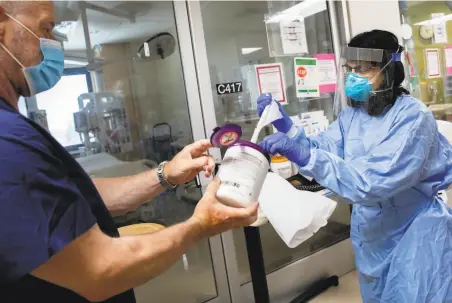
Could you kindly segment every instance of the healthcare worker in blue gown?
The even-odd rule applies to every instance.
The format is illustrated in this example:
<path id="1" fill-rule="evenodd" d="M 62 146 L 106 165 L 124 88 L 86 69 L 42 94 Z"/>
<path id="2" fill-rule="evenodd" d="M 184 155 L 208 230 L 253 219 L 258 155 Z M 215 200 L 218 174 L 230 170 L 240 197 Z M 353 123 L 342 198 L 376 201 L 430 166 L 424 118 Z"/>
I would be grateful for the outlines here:
<path id="1" fill-rule="evenodd" d="M 374 30 L 354 37 L 342 52 L 337 94 L 345 104 L 338 118 L 326 132 L 316 137 L 306 137 L 303 128 L 294 128 L 292 122 L 282 109 L 283 118 L 273 123 L 279 132 L 264 139 L 260 146 L 272 154 L 279 153 L 298 165 L 301 173 L 314 178 L 318 182 L 353 204 L 351 233 L 363 302 L 426 303 L 452 302 L 452 212 L 437 193 L 452 184 L 452 147 L 444 137 L 438 133 L 437 124 L 430 110 L 421 102 L 412 97 L 400 86 L 404 78 L 404 69 L 399 57 L 403 49 L 394 35 L 385 31 Z M 272 101 L 271 95 L 262 95 L 258 101 L 259 114 Z"/>

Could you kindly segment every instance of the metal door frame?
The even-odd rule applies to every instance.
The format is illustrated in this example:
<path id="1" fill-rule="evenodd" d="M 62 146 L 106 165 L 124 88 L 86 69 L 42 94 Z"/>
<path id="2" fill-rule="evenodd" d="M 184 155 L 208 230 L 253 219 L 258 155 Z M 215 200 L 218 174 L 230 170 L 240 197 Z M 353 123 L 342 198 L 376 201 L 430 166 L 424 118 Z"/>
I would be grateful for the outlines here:
<path id="1" fill-rule="evenodd" d="M 287 302 L 309 285 L 318 279 L 323 278 L 327 275 L 337 275 L 342 276 L 355 268 L 352 246 L 349 238 L 305 258 L 301 259 L 267 275 L 270 294 L 273 302 Z M 188 20 L 187 27 L 191 35 L 194 58 L 194 70 L 192 74 L 197 76 L 197 84 L 195 88 L 199 89 L 200 105 L 204 118 L 203 122 L 206 134 L 217 126 L 213 95 L 206 46 L 200 0 L 190 0 L 183 3 L 187 6 Z M 230 299 L 235 303 L 241 302 L 246 303 L 254 301 L 251 282 L 241 285 L 240 282 L 238 266 L 233 235 L 230 231 L 221 235 L 226 266 L 230 295 Z M 338 14 L 336 1 L 328 0 L 328 9 L 332 28 L 333 44 L 335 55 L 340 57 L 340 44 L 348 34 L 348 22 L 346 13 Z M 215 158 L 221 158 L 220 154 L 215 154 Z M 189 82 L 195 82 L 194 76 Z"/>
<path id="2" fill-rule="evenodd" d="M 174 10 L 177 33 L 182 66 L 191 126 L 193 137 L 195 141 L 207 138 L 205 130 L 205 113 L 203 116 L 203 109 L 201 105 L 200 91 L 197 78 L 194 76 L 197 74 L 194 53 L 194 47 L 191 37 L 189 20 L 187 6 L 184 1 L 173 1 Z M 209 239 L 209 243 L 217 293 L 217 297 L 208 301 L 210 303 L 230 303 L 231 301 L 229 290 L 229 286 L 226 272 L 225 258 L 222 243 L 221 236 L 216 236 Z M 205 192 L 205 187 L 210 180 L 200 174 L 199 179 L 202 186 L 202 192 Z"/>

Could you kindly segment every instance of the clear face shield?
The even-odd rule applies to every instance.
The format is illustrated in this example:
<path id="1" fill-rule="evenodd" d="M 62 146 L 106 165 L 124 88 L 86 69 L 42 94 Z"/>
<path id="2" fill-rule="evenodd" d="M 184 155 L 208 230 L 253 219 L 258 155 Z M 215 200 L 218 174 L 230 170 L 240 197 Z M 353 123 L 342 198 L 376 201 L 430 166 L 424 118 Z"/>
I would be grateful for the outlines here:
<path id="1" fill-rule="evenodd" d="M 348 47 L 343 47 L 338 70 L 338 79 L 334 103 L 334 111 L 337 116 L 345 106 L 359 107 L 364 109 L 371 115 L 378 115 L 393 101 L 394 63 L 401 60 L 401 53 L 393 53 L 389 50 Z"/>

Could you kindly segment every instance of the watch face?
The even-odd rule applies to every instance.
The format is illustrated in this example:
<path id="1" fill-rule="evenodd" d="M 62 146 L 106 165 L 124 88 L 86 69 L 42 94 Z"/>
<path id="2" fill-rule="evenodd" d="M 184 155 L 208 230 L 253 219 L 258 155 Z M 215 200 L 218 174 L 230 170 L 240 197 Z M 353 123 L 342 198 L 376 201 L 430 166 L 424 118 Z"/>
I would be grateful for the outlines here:
<path id="1" fill-rule="evenodd" d="M 424 25 L 420 27 L 420 34 L 421 38 L 426 39 L 431 39 L 433 36 L 433 26 L 431 25 Z"/>

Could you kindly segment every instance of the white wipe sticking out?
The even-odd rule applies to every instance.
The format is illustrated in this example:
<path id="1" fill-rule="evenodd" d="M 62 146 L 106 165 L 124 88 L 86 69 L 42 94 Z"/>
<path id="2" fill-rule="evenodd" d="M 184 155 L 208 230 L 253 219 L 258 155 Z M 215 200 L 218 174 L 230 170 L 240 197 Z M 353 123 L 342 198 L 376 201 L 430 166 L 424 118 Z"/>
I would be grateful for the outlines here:
<path id="1" fill-rule="evenodd" d="M 278 234 L 288 247 L 293 248 L 299 245 L 311 237 L 321 228 L 325 226 L 337 206 L 336 202 L 318 193 L 298 190 L 283 178 L 277 174 L 268 172 L 258 199 L 260 208 Z"/>
<path id="2" fill-rule="evenodd" d="M 260 132 L 264 127 L 277 120 L 283 118 L 283 117 L 280 111 L 276 100 L 273 100 L 264 110 L 260 119 L 253 133 L 253 135 L 251 141 L 253 143 L 257 143 L 258 137 Z"/>

